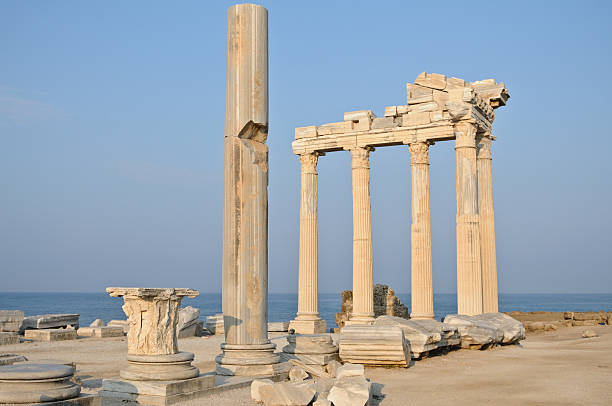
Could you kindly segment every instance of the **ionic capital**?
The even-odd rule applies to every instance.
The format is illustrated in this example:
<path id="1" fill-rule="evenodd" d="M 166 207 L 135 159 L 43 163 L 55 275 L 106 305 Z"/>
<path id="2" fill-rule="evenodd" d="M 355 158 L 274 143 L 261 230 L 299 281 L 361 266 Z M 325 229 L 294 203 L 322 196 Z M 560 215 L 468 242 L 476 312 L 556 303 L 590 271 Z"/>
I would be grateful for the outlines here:
<path id="1" fill-rule="evenodd" d="M 299 155 L 299 157 L 301 164 L 301 173 L 312 173 L 317 174 L 317 169 L 316 169 L 318 161 L 318 156 L 321 155 L 317 152 L 310 152 L 312 153 L 307 153 Z"/>
<path id="2" fill-rule="evenodd" d="M 490 133 L 484 133 L 478 137 L 476 142 L 477 150 L 477 159 L 486 159 L 491 160 L 491 149 L 492 141 Z"/>
<path id="3" fill-rule="evenodd" d="M 409 148 L 411 161 L 411 165 L 422 164 L 429 165 L 429 157 L 428 153 L 430 144 L 429 142 L 418 142 L 416 143 L 409 144 Z"/>
<path id="4" fill-rule="evenodd" d="M 455 149 L 462 148 L 476 148 L 476 141 L 477 127 L 475 123 L 465 122 L 460 122 L 454 125 L 454 132 L 456 143 Z"/>
<path id="5" fill-rule="evenodd" d="M 369 147 L 355 147 L 350 149 L 351 156 L 352 162 L 352 169 L 360 168 L 364 168 L 369 169 L 369 155 L 373 148 Z"/>

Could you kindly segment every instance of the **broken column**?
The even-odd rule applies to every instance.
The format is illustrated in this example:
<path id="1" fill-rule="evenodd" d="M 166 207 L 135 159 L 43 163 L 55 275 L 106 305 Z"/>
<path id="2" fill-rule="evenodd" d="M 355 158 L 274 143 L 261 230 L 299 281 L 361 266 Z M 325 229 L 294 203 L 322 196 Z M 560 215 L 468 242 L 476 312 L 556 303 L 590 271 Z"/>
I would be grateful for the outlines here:
<path id="1" fill-rule="evenodd" d="M 223 375 L 266 375 L 274 373 L 274 365 L 280 362 L 279 356 L 274 354 L 275 345 L 268 340 L 267 323 L 268 270 L 267 219 L 268 205 L 267 197 L 268 177 L 268 148 L 265 143 L 268 131 L 268 65 L 267 10 L 262 6 L 251 4 L 240 4 L 228 8 L 228 22 L 226 83 L 226 105 L 224 149 L 223 268 L 222 306 L 224 319 L 225 341 L 221 346 L 223 353 L 217 357 L 217 373 Z"/>
<path id="2" fill-rule="evenodd" d="M 411 231 L 411 297 L 412 305 L 410 317 L 414 319 L 434 319 L 433 298 L 432 265 L 431 234 L 431 222 L 429 180 L 429 143 L 425 142 L 410 143 L 411 169 L 412 218 Z"/>
<path id="3" fill-rule="evenodd" d="M 317 191 L 317 172 L 316 168 L 319 154 L 317 152 L 300 154 L 301 170 L 301 193 L 300 216 L 299 265 L 298 308 L 296 319 L 292 320 L 289 327 L 299 334 L 313 334 L 326 332 L 326 322 L 320 318 L 318 310 L 318 254 Z"/>
<path id="4" fill-rule="evenodd" d="M 498 291 L 494 218 L 493 194 L 492 189 L 492 172 L 491 147 L 492 141 L 490 133 L 485 133 L 478 138 L 477 147 L 478 202 L 480 225 L 480 239 L 482 270 L 483 300 L 483 313 L 494 313 L 498 312 Z"/>
<path id="5" fill-rule="evenodd" d="M 366 147 L 355 147 L 350 149 L 352 164 L 353 221 L 353 311 L 347 324 L 370 324 L 374 321 L 373 290 L 372 247 L 372 230 L 371 221 L 369 155 L 372 148 Z"/>
<path id="6" fill-rule="evenodd" d="M 453 126 L 456 139 L 456 166 L 457 210 L 457 287 L 458 313 L 462 315 L 474 315 L 483 313 L 482 280 L 482 272 L 480 252 L 480 238 L 478 200 L 478 186 L 476 156 L 476 125 L 469 122 L 463 121 Z"/>

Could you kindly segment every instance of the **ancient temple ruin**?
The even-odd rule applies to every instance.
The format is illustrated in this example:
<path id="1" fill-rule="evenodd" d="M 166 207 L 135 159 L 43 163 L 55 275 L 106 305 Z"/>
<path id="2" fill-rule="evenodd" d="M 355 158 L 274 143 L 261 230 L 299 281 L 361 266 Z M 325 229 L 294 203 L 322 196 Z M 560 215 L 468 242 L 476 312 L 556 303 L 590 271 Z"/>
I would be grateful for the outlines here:
<path id="1" fill-rule="evenodd" d="M 298 313 L 291 326 L 299 333 L 323 332 L 325 326 L 318 314 L 318 293 L 317 163 L 320 156 L 337 151 L 350 151 L 352 161 L 353 227 L 353 311 L 347 324 L 371 324 L 374 319 L 369 155 L 378 147 L 407 145 L 411 156 L 411 192 L 412 196 L 411 255 L 412 304 L 411 317 L 417 319 L 430 319 L 434 318 L 433 297 L 430 210 L 429 148 L 437 142 L 454 140 L 456 153 L 457 231 L 457 290 L 459 314 L 472 315 L 498 311 L 497 273 L 492 191 L 491 144 L 495 138 L 492 133 L 495 109 L 505 105 L 510 96 L 504 84 L 491 79 L 475 82 L 423 72 L 413 83 L 407 84 L 407 105 L 385 107 L 385 116 L 378 118 L 369 110 L 346 112 L 343 121 L 321 125 L 296 128 L 292 149 L 301 161 L 301 186 Z"/>

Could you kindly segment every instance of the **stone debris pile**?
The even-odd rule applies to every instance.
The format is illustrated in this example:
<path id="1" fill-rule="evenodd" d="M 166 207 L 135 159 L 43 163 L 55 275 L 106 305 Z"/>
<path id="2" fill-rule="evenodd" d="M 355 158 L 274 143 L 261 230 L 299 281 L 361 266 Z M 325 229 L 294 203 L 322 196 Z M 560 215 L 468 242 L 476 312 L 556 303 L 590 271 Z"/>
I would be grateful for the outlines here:
<path id="1" fill-rule="evenodd" d="M 453 326 L 457 327 L 461 336 L 461 348 L 482 349 L 498 344 L 512 344 L 525 338 L 525 330 L 522 323 L 502 313 L 489 313 L 474 316 L 460 315 L 448 315 L 444 318 L 444 322 Z"/>
<path id="2" fill-rule="evenodd" d="M 326 369 L 319 366 L 304 367 L 299 361 L 292 361 L 293 366 L 289 373 L 290 380 L 276 383 L 269 379 L 256 379 L 251 384 L 251 399 L 266 406 L 304 406 L 308 405 L 319 406 L 348 406 L 365 406 L 371 397 L 371 382 L 365 378 L 363 365 L 357 365 L 348 363 L 343 365 L 336 361 L 331 361 Z"/>

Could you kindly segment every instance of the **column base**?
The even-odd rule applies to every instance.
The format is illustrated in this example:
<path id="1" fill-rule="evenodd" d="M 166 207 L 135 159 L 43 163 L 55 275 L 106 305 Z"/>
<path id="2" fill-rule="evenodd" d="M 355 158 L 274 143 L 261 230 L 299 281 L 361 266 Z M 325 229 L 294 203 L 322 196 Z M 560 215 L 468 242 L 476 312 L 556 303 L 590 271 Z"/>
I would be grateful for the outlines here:
<path id="1" fill-rule="evenodd" d="M 433 320 L 434 318 L 434 313 L 411 313 L 410 315 L 410 319 L 428 319 Z"/>
<path id="2" fill-rule="evenodd" d="M 295 332 L 295 334 L 318 334 L 327 332 L 327 328 L 326 321 L 321 319 L 309 320 L 301 320 L 298 318 L 290 321 L 289 326 L 289 330 L 293 329 Z"/>
<path id="3" fill-rule="evenodd" d="M 374 314 L 351 314 L 349 318 L 350 319 L 345 322 L 345 326 L 356 325 L 370 325 L 374 323 L 375 319 Z"/>
<path id="4" fill-rule="evenodd" d="M 176 381 L 199 377 L 199 370 L 190 364 L 194 358 L 194 354 L 187 352 L 180 352 L 176 354 L 164 355 L 132 355 L 128 354 L 127 358 L 129 363 L 128 367 L 124 370 L 119 371 L 121 379 L 136 381 Z"/>
<path id="5" fill-rule="evenodd" d="M 217 375 L 240 376 L 261 376 L 274 375 L 282 372 L 288 366 L 280 364 L 280 356 L 274 352 L 276 345 L 271 343 L 263 344 L 253 344 L 235 345 L 223 343 L 220 347 L 224 352 L 216 357 L 217 366 L 216 371 Z"/>

